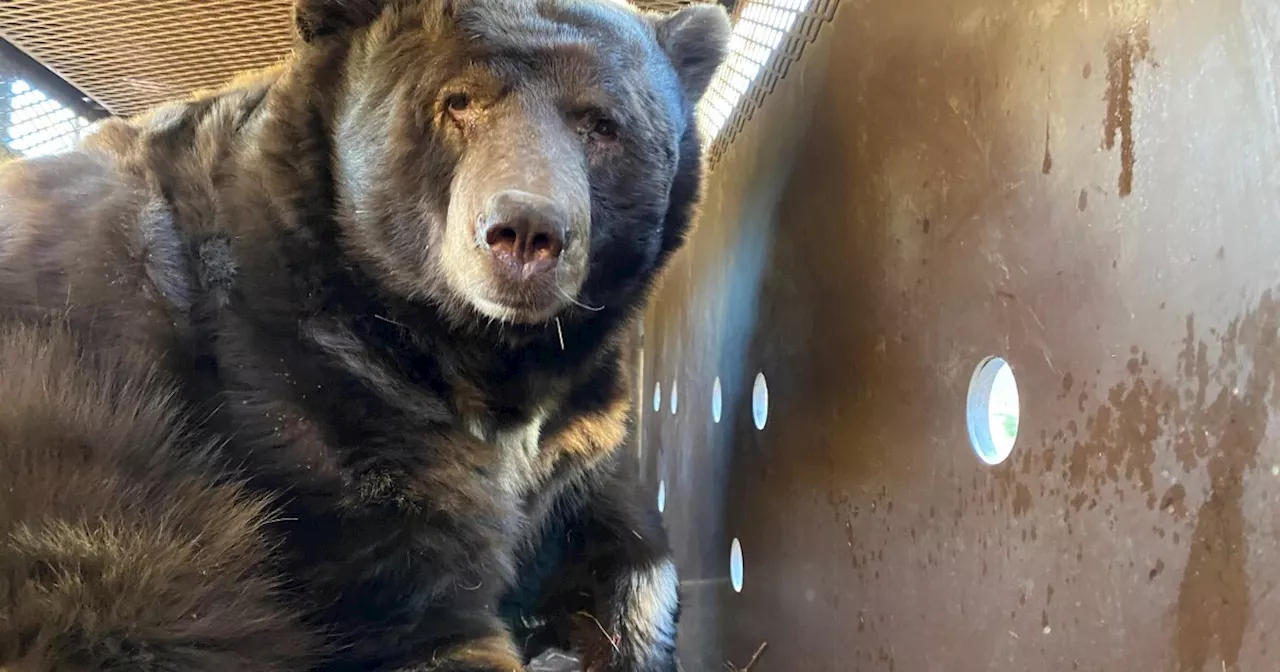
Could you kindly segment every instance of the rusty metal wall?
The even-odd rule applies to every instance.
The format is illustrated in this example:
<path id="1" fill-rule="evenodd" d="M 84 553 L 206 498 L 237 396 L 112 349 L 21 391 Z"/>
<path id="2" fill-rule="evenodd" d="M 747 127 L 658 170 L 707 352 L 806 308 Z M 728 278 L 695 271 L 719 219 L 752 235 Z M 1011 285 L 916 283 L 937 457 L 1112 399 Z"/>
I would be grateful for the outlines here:
<path id="1" fill-rule="evenodd" d="M 1280 4 L 1271 0 L 844 0 L 832 20 L 724 153 L 712 174 L 700 227 L 662 286 L 644 327 L 642 424 L 646 478 L 663 503 L 683 573 L 682 667 L 688 671 L 743 668 L 766 641 L 751 672 L 1069 670 L 1274 671 L 1280 627 L 1280 453 L 1273 424 L 1280 368 Z M 1010 460 L 992 467 L 976 458 L 966 431 L 966 395 L 974 367 L 990 354 L 1007 358 L 1016 374 L 1022 404 L 1018 438 Z M 750 400 L 758 372 L 768 381 L 768 421 L 757 430 Z M 741 593 L 730 577 L 730 548 L 736 538 L 743 553 Z M 724 414 L 716 423 L 710 409 L 718 377 Z"/>

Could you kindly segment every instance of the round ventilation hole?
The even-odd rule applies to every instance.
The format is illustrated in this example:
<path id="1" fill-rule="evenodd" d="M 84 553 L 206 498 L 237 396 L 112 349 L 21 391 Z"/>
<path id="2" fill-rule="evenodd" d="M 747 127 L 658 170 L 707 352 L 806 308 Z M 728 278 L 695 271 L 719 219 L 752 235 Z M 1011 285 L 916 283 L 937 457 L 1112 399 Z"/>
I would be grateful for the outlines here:
<path id="1" fill-rule="evenodd" d="M 740 593 L 743 587 L 743 558 L 741 545 L 738 539 L 734 538 L 731 545 L 730 560 L 730 573 L 731 583 L 734 591 Z"/>
<path id="2" fill-rule="evenodd" d="M 969 438 L 976 455 L 988 465 L 996 465 L 1005 461 L 1012 453 L 1018 432 L 1020 410 L 1017 383 L 1011 366 L 1002 358 L 993 356 L 985 359 L 976 367 L 968 389 L 966 414 Z"/>
<path id="3" fill-rule="evenodd" d="M 665 513 L 666 495 L 666 491 L 665 480 L 661 480 L 659 484 L 657 499 L 657 505 L 659 513 Z"/>
<path id="4" fill-rule="evenodd" d="M 718 424 L 721 420 L 722 414 L 722 388 L 720 378 L 717 376 L 714 380 L 712 389 L 711 410 L 713 422 Z"/>
<path id="5" fill-rule="evenodd" d="M 677 413 L 678 405 L 678 381 L 673 381 L 670 391 L 670 411 L 673 416 Z"/>
<path id="6" fill-rule="evenodd" d="M 763 372 L 757 374 L 753 385 L 752 402 L 752 413 L 755 426 L 758 430 L 763 430 L 767 422 L 769 410 L 769 397 L 767 383 Z"/>
<path id="7" fill-rule="evenodd" d="M 662 396 L 661 389 L 661 383 L 660 382 L 655 382 L 653 396 L 653 410 L 658 413 L 661 409 Z"/>

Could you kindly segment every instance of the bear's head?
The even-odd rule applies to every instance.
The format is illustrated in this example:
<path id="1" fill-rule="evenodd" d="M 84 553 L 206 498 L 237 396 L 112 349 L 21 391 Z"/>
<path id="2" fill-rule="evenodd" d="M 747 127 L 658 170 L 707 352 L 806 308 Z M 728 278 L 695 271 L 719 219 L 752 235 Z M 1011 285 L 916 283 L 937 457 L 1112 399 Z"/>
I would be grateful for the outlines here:
<path id="1" fill-rule="evenodd" d="M 341 63 L 340 85 L 314 95 L 331 97 L 332 156 L 339 220 L 344 243 L 391 290 L 408 299 L 432 302 L 453 320 L 475 322 L 478 315 L 513 328 L 540 324 L 567 313 L 634 306 L 684 235 L 699 190 L 701 150 L 693 111 L 727 52 L 731 24 L 720 6 L 696 3 L 664 16 L 642 13 L 617 0 L 298 0 L 295 11 L 300 68 Z"/>

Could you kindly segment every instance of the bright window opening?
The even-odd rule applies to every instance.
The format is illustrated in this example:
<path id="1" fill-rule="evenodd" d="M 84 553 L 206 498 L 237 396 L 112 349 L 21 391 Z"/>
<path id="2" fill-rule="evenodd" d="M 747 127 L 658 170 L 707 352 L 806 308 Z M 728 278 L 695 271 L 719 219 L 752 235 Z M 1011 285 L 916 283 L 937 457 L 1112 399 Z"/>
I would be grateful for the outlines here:
<path id="1" fill-rule="evenodd" d="M 0 139 L 9 153 L 27 157 L 40 156 L 72 150 L 90 127 L 89 121 L 21 79 L 14 79 L 0 84 Z"/>
<path id="2" fill-rule="evenodd" d="M 709 145 L 717 138 L 772 57 L 796 22 L 799 16 L 809 8 L 811 0 L 746 0 L 733 31 L 728 57 L 713 79 L 699 107 L 698 116 L 705 143 Z"/>
<path id="3" fill-rule="evenodd" d="M 1016 379 L 1012 368 L 1004 358 L 993 356 L 985 359 L 976 367 L 970 382 L 966 403 L 966 416 L 970 441 L 977 456 L 988 465 L 997 465 L 1005 461 L 1011 455 L 1017 438 L 1020 415 L 1019 397 Z"/>

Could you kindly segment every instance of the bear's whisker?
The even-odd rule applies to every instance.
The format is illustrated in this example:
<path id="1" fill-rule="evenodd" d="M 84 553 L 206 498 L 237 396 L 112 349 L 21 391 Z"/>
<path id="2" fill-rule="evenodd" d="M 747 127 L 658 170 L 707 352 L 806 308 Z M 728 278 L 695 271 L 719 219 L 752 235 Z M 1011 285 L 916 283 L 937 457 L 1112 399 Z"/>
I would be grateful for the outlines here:
<path id="1" fill-rule="evenodd" d="M 556 290 L 565 300 L 578 307 L 593 312 L 599 312 L 604 310 L 604 306 L 593 307 L 578 300 L 566 292 L 557 284 L 555 286 Z"/>

